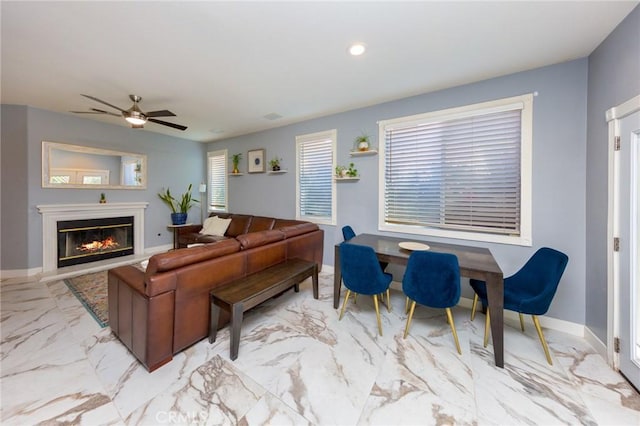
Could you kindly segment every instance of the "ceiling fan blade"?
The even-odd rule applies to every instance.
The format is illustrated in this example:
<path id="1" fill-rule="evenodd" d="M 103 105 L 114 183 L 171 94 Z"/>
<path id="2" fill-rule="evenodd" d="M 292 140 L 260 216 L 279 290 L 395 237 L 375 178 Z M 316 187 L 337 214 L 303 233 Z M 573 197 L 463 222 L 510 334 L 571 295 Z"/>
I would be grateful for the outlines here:
<path id="1" fill-rule="evenodd" d="M 91 110 L 96 112 L 97 113 L 107 114 L 110 115 L 118 117 L 123 117 L 121 116 L 123 115 L 110 112 L 95 108 L 91 108 Z"/>
<path id="2" fill-rule="evenodd" d="M 103 114 L 102 112 L 86 111 L 71 111 L 69 112 L 80 114 Z"/>
<path id="3" fill-rule="evenodd" d="M 95 97 L 89 95 L 81 94 L 83 96 L 90 99 L 95 101 L 106 105 L 118 110 L 122 112 L 124 112 L 126 111 L 118 107 L 108 103 Z"/>
<path id="4" fill-rule="evenodd" d="M 149 118 L 148 121 L 167 126 L 183 131 L 187 129 L 187 127 L 185 126 L 180 125 L 164 121 L 151 118 Z"/>
<path id="5" fill-rule="evenodd" d="M 147 117 L 164 117 L 175 116 L 175 114 L 170 111 L 166 110 L 159 110 L 157 111 L 152 111 L 144 113 Z"/>

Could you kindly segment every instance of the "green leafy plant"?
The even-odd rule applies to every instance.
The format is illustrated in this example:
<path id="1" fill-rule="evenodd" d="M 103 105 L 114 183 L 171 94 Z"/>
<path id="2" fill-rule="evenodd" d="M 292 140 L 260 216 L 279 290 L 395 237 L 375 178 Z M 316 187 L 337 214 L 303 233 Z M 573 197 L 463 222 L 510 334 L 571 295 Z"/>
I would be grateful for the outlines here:
<path id="1" fill-rule="evenodd" d="M 242 157 L 242 153 L 236 153 L 231 156 L 231 158 L 233 166 L 233 173 L 237 173 L 239 172 L 238 167 L 240 161 Z"/>
<path id="2" fill-rule="evenodd" d="M 351 162 L 346 172 L 346 175 L 350 177 L 356 177 L 358 176 L 358 172 L 356 168 L 355 167 L 353 162 Z"/>
<path id="3" fill-rule="evenodd" d="M 347 167 L 341 165 L 337 165 L 335 168 L 335 173 L 337 177 L 343 177 L 344 172 L 347 170 Z"/>
<path id="4" fill-rule="evenodd" d="M 368 135 L 363 132 L 362 135 L 356 137 L 354 141 L 354 149 L 361 151 L 367 151 L 369 148 L 370 143 L 369 139 L 369 135 Z"/>
<path id="5" fill-rule="evenodd" d="M 280 163 L 282 160 L 282 159 L 278 157 L 274 157 L 269 161 L 269 165 L 271 168 L 272 169 L 279 168 L 280 164 Z"/>
<path id="6" fill-rule="evenodd" d="M 192 198 L 191 192 L 192 188 L 192 184 L 189 184 L 186 192 L 182 194 L 179 202 L 171 193 L 169 187 L 158 194 L 159 198 L 167 204 L 173 213 L 187 213 L 190 208 L 196 203 L 200 202 L 196 199 Z"/>

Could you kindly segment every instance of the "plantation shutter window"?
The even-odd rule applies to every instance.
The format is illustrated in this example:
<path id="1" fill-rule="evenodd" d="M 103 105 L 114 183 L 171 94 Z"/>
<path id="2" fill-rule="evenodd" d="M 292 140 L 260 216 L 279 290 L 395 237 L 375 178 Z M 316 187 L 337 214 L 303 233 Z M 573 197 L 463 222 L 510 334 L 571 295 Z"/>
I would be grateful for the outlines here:
<path id="1" fill-rule="evenodd" d="M 336 132 L 334 130 L 296 137 L 297 187 L 297 219 L 306 220 L 318 223 L 335 223 L 335 183 L 333 179 L 334 160 L 333 156 Z"/>
<path id="2" fill-rule="evenodd" d="M 209 184 L 207 198 L 207 207 L 208 211 L 228 211 L 227 190 L 227 150 L 220 150 L 208 153 L 208 180 Z"/>
<path id="3" fill-rule="evenodd" d="M 523 139 L 531 139 L 523 134 L 523 126 L 531 123 L 524 113 L 525 101 L 514 102 L 512 97 L 508 102 L 500 102 L 436 114 L 427 114 L 380 124 L 380 131 L 383 138 L 383 194 L 382 214 L 385 225 L 441 230 L 451 232 L 497 235 L 521 238 L 523 233 Z M 525 191 L 524 205 L 529 206 L 529 192 Z M 524 222 L 527 239 L 530 232 L 527 218 Z M 530 180 L 529 167 L 525 167 L 526 183 Z"/>

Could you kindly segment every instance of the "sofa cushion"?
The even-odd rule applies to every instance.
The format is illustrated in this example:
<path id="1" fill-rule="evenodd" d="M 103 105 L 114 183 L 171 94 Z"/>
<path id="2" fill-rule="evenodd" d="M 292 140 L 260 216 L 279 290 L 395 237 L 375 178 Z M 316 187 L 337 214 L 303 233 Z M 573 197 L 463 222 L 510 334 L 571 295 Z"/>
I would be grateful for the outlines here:
<path id="1" fill-rule="evenodd" d="M 317 224 L 313 223 L 306 222 L 297 225 L 293 225 L 280 228 L 280 232 L 281 230 L 285 236 L 285 238 L 289 238 L 306 233 L 314 231 L 319 229 Z"/>
<path id="2" fill-rule="evenodd" d="M 239 235 L 247 233 L 250 223 L 252 216 L 248 215 L 232 214 L 232 215 L 227 216 L 233 218 L 227 230 L 225 235 L 234 238 Z M 219 215 L 220 217 L 224 217 L 223 215 Z"/>
<path id="3" fill-rule="evenodd" d="M 245 250 L 251 248 L 268 244 L 277 241 L 284 240 L 284 234 L 279 230 L 264 230 L 266 231 L 254 232 L 240 235 L 236 238 L 240 243 L 242 249 Z"/>
<path id="4" fill-rule="evenodd" d="M 275 222 L 275 219 L 270 217 L 253 216 L 249 227 L 246 233 L 250 233 L 273 229 L 273 226 Z"/>
<path id="5" fill-rule="evenodd" d="M 213 216 L 208 218 L 204 221 L 203 226 L 199 233 L 202 234 L 218 236 L 224 236 L 232 220 L 233 219 L 224 219 L 217 216 Z"/>
<path id="6" fill-rule="evenodd" d="M 157 272 L 162 272 L 167 271 L 191 264 L 222 256 L 239 251 L 240 247 L 240 243 L 234 239 L 226 239 L 215 244 L 210 244 L 189 248 L 180 249 L 164 253 L 153 255 L 149 260 L 146 272 L 147 277 L 152 275 Z"/>

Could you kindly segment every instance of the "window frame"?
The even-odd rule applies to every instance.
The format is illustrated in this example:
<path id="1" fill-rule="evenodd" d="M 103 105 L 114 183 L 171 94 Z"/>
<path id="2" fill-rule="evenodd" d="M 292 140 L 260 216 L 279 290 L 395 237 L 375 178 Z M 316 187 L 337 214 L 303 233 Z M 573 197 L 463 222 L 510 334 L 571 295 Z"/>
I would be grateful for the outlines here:
<path id="1" fill-rule="evenodd" d="M 379 122 L 379 161 L 378 230 L 384 231 L 485 242 L 498 243 L 526 246 L 532 246 L 532 171 L 533 97 L 532 93 L 518 96 L 425 113 L 385 120 Z M 521 118 L 520 143 L 520 235 L 493 234 L 486 232 L 478 232 L 437 228 L 420 225 L 394 224 L 385 221 L 386 163 L 386 131 L 387 127 L 416 124 L 428 122 L 443 121 L 484 114 L 493 110 L 503 110 L 510 105 L 518 104 L 522 106 Z"/>
<path id="2" fill-rule="evenodd" d="M 295 136 L 296 148 L 296 219 L 308 221 L 319 224 L 332 225 L 336 225 L 337 221 L 336 196 L 336 182 L 334 178 L 334 173 L 336 162 L 337 129 L 330 130 Z M 302 215 L 301 212 L 300 176 L 301 172 L 300 163 L 300 148 L 306 143 L 316 142 L 323 139 L 331 139 L 331 167 L 329 171 L 331 182 L 331 216 L 322 217 Z"/>
<path id="3" fill-rule="evenodd" d="M 207 183 L 206 206 L 207 217 L 212 212 L 228 213 L 229 209 L 228 173 L 228 149 L 221 149 L 207 152 Z M 211 158 L 223 156 L 224 171 L 223 173 L 224 185 L 224 191 L 225 205 L 223 209 L 216 209 L 211 207 L 212 198 L 212 193 L 214 186 L 211 173 Z"/>

